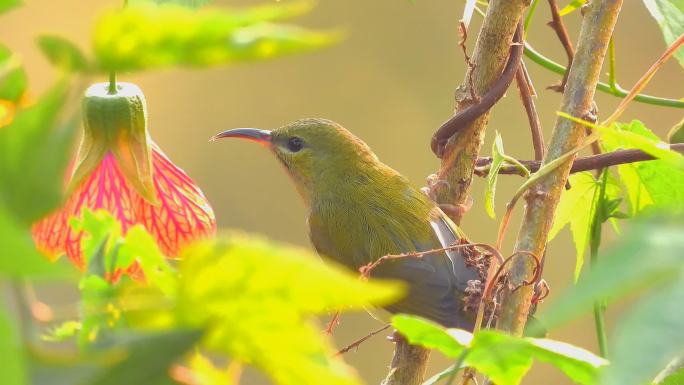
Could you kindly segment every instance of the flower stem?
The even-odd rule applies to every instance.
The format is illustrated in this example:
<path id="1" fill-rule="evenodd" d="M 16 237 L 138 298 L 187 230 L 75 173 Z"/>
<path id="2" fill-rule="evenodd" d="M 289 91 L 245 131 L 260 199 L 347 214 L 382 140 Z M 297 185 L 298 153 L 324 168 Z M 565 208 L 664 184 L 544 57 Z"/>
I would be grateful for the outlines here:
<path id="1" fill-rule="evenodd" d="M 114 71 L 110 71 L 109 76 L 109 81 L 108 94 L 113 95 L 117 93 L 116 78 L 116 72 Z"/>

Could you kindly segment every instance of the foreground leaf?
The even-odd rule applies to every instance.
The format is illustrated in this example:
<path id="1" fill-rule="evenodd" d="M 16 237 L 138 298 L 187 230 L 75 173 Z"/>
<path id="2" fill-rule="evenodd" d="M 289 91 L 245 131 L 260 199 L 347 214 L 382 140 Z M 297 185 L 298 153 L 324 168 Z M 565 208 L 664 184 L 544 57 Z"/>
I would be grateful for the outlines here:
<path id="1" fill-rule="evenodd" d="M 559 11 L 560 16 L 564 16 L 571 13 L 576 10 L 580 8 L 585 4 L 585 0 L 571 0 L 568 4 Z"/>
<path id="2" fill-rule="evenodd" d="M 0 100 L 9 101 L 16 105 L 20 101 L 26 90 L 27 86 L 27 75 L 21 64 L 20 58 L 4 46 L 0 44 Z M 1 125 L 5 124 L 4 120 L 0 119 Z"/>
<path id="3" fill-rule="evenodd" d="M 474 335 L 460 329 L 446 329 L 430 321 L 411 316 L 398 315 L 393 318 L 393 325 L 413 343 L 438 350 L 452 358 L 463 358 L 463 365 L 473 367 L 490 378 L 495 383 L 501 385 L 517 385 L 530 368 L 534 359 L 552 364 L 561 370 L 575 382 L 585 385 L 594 385 L 600 369 L 607 364 L 605 360 L 583 349 L 564 343 L 547 339 L 529 338 L 520 338 L 494 331 L 480 331 Z M 450 368 L 435 378 L 442 378 L 454 370 Z"/>
<path id="4" fill-rule="evenodd" d="M 27 383 L 26 380 L 24 356 L 23 348 L 19 339 L 19 334 L 12 322 L 4 311 L 4 309 L 0 309 L 0 357 L 2 357 L 2 370 L 0 370 L 0 383 L 4 385 L 22 385 Z"/>
<path id="5" fill-rule="evenodd" d="M 663 379 L 663 381 L 659 382 L 658 385 L 679 385 L 684 384 L 684 368 L 682 368 Z"/>
<path id="6" fill-rule="evenodd" d="M 97 23 L 93 36 L 94 53 L 101 69 L 110 70 L 136 70 L 176 65 L 202 67 L 236 62 L 266 59 L 281 55 L 305 51 L 329 45 L 339 39 L 336 34 L 312 31 L 296 27 L 268 23 L 268 21 L 287 15 L 288 8 L 276 4 L 242 11 L 202 10 L 196 11 L 181 7 L 130 7 L 123 11 L 106 14 Z"/>
<path id="7" fill-rule="evenodd" d="M 684 33 L 684 2 L 680 0 L 643 0 L 651 15 L 656 21 L 661 29 L 666 45 L 669 46 Z M 681 48 L 674 54 L 682 66 L 684 66 L 684 48 Z"/>
<path id="8" fill-rule="evenodd" d="M 495 203 L 494 201 L 496 189 L 496 185 L 499 171 L 505 159 L 502 139 L 498 131 L 496 134 L 495 140 L 492 146 L 492 160 L 487 178 L 487 186 L 485 192 L 485 208 L 487 213 L 491 218 L 495 218 L 496 214 L 494 209 Z"/>
<path id="9" fill-rule="evenodd" d="M 658 289 L 655 293 L 644 298 L 638 302 L 636 306 L 620 319 L 616 327 L 613 346 L 610 351 L 612 365 L 606 369 L 601 385 L 638 385 L 647 383 L 654 378 L 676 355 L 681 354 L 684 343 L 684 310 L 681 306 L 684 302 L 684 284 L 680 278 L 679 282 Z"/>
<path id="10" fill-rule="evenodd" d="M 542 312 L 540 319 L 549 328 L 556 327 L 569 321 L 590 310 L 595 300 L 604 299 L 611 301 L 624 297 L 637 290 L 647 288 L 677 279 L 684 264 L 684 256 L 681 252 L 684 248 L 684 222 L 679 218 L 670 218 L 659 216 L 633 223 L 631 227 L 621 238 L 620 242 L 601 255 L 594 267 L 583 275 L 578 284 L 556 299 Z"/>
<path id="11" fill-rule="evenodd" d="M 69 71 L 82 72 L 88 70 L 89 64 L 83 53 L 76 45 L 65 39 L 58 36 L 45 35 L 38 38 L 38 46 L 52 64 L 64 70 Z"/>

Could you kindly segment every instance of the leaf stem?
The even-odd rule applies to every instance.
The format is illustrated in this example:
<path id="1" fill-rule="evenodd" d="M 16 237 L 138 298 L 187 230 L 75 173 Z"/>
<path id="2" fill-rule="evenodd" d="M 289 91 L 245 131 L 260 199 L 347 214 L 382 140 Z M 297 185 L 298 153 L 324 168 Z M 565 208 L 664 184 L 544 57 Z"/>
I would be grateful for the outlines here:
<path id="1" fill-rule="evenodd" d="M 566 67 L 546 57 L 534 49 L 529 43 L 525 42 L 524 53 L 526 57 L 544 68 L 561 75 L 565 73 Z M 680 108 L 684 108 L 684 101 L 673 99 L 659 97 L 643 94 L 638 94 L 634 99 L 635 101 L 647 104 L 669 107 Z M 612 88 L 610 84 L 602 82 L 598 82 L 596 87 L 599 91 L 618 97 L 624 97 L 628 95 L 628 91 L 616 84 Z"/>

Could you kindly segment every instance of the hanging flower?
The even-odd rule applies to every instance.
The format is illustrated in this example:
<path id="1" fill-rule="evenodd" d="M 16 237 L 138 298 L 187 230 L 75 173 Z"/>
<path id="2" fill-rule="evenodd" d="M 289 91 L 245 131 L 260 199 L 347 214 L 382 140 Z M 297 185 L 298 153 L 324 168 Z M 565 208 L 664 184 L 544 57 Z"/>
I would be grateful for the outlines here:
<path id="1" fill-rule="evenodd" d="M 216 226 L 213 211 L 204 195 L 183 170 L 174 165 L 151 139 L 147 129 L 147 115 L 145 99 L 140 89 L 132 83 L 118 83 L 116 93 L 108 94 L 108 83 L 97 83 L 87 89 L 83 102 L 84 134 L 73 167 L 67 190 L 69 196 L 63 207 L 33 225 L 33 236 L 38 249 L 54 260 L 65 253 L 77 266 L 84 268 L 80 247 L 81 232 L 74 231 L 69 224 L 69 218 L 80 215 L 82 209 L 106 209 L 120 221 L 124 234 L 132 225 L 141 224 L 153 235 L 164 254 L 173 258 L 184 245 L 196 239 L 214 235 Z"/>

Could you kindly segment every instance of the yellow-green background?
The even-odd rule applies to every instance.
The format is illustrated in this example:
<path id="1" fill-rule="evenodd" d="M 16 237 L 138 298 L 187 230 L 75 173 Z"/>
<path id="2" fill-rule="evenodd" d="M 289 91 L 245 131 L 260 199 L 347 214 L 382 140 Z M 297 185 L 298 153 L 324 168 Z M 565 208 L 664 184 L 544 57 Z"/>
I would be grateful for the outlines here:
<path id="1" fill-rule="evenodd" d="M 339 122 L 364 139 L 384 161 L 410 178 L 418 187 L 439 165 L 427 146 L 433 130 L 451 115 L 454 89 L 463 80 L 464 62 L 458 46 L 457 24 L 465 1 L 421 0 L 413 4 L 406 0 L 323 0 L 312 13 L 296 21 L 308 26 L 344 28 L 349 37 L 338 45 L 322 51 L 264 62 L 201 70 L 168 69 L 131 75 L 119 74 L 119 80 L 136 82 L 147 96 L 151 134 L 170 157 L 196 180 L 214 206 L 220 227 L 259 232 L 277 240 L 307 245 L 304 206 L 280 166 L 261 147 L 237 141 L 207 142 L 212 134 L 231 127 L 273 128 L 301 117 L 326 117 Z M 102 10 L 120 6 L 121 1 L 25 0 L 28 4 L 0 18 L 0 40 L 23 57 L 34 96 L 44 90 L 58 76 L 35 47 L 34 36 L 45 32 L 62 34 L 87 49 L 92 22 Z M 616 31 L 618 77 L 623 86 L 630 87 L 665 48 L 658 29 L 640 0 L 626 0 Z M 532 157 L 527 121 L 515 89 L 494 109 L 483 152 L 488 156 L 494 130 L 501 131 L 507 152 L 523 159 Z M 392 345 L 380 335 L 345 356 L 369 384 L 378 383 L 385 373 L 391 356 Z M 548 248 L 545 277 L 552 287 L 552 298 L 571 282 L 575 254 L 568 232 L 563 232 Z M 473 193 L 475 205 L 462 224 L 473 241 L 493 243 L 498 223 L 485 215 L 483 205 L 483 180 L 475 179 Z M 544 88 L 559 77 L 527 61 L 539 95 L 537 102 L 545 134 L 548 140 L 561 96 Z M 552 31 L 544 25 L 549 19 L 546 1 L 540 1 L 536 19 L 529 33 L 529 40 L 537 49 L 562 63 L 565 56 Z M 682 116 L 684 111 L 632 103 L 624 118 L 639 118 L 662 136 Z M 658 74 L 647 92 L 670 97 L 681 97 L 684 84 L 680 65 L 670 62 Z M 345 315 L 334 336 L 341 347 L 380 325 L 365 314 Z M 553 338 L 565 340 L 596 351 L 592 321 L 589 317 L 552 333 Z M 524 384 L 570 384 L 561 374 L 552 368 L 537 363 Z M 522 181 L 515 176 L 501 177 L 497 202 L 499 215 L 507 198 Z M 599 115 L 604 117 L 616 106 L 617 98 L 598 93 Z M 566 18 L 571 35 L 576 41 L 580 19 L 578 12 Z M 447 360 L 434 353 L 431 372 L 447 366 Z M 263 383 L 263 377 L 250 372 L 243 380 L 244 384 Z M 509 249 L 519 223 L 513 220 L 505 253 Z M 471 47 L 480 21 L 475 16 L 469 43 Z M 217 1 L 216 6 L 257 3 Z M 59 293 L 48 299 L 59 301 Z"/>

